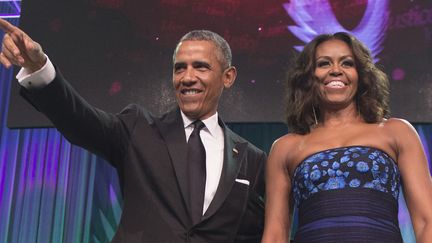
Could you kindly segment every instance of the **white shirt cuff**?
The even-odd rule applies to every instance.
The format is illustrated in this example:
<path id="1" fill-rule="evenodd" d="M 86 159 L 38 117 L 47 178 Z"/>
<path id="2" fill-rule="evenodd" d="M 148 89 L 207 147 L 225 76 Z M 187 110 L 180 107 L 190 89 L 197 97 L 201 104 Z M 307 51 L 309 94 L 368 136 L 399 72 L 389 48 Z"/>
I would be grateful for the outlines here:
<path id="1" fill-rule="evenodd" d="M 24 87 L 28 89 L 33 89 L 42 88 L 52 82 L 55 77 L 56 73 L 55 69 L 52 63 L 49 59 L 47 55 L 47 59 L 46 64 L 40 69 L 30 74 L 28 69 L 22 68 L 21 69 L 18 73 L 16 77 L 17 78 L 19 83 Z"/>

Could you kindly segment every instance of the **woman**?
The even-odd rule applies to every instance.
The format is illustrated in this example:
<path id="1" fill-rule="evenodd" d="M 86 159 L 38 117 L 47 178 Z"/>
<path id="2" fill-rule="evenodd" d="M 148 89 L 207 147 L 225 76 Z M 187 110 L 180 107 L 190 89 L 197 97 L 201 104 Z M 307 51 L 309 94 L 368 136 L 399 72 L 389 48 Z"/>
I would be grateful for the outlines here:
<path id="1" fill-rule="evenodd" d="M 262 243 L 288 242 L 290 235 L 290 214 L 293 206 L 299 209 L 299 222 L 294 242 L 403 242 L 398 225 L 398 197 L 401 183 L 418 242 L 432 242 L 432 182 L 427 164 L 427 160 L 417 133 L 407 121 L 389 117 L 388 99 L 389 95 L 388 77 L 374 65 L 369 50 L 354 37 L 346 33 L 337 33 L 332 35 L 319 35 L 305 47 L 288 77 L 287 112 L 287 123 L 292 132 L 276 140 L 269 155 L 267 167 L 267 189 L 265 229 Z"/>

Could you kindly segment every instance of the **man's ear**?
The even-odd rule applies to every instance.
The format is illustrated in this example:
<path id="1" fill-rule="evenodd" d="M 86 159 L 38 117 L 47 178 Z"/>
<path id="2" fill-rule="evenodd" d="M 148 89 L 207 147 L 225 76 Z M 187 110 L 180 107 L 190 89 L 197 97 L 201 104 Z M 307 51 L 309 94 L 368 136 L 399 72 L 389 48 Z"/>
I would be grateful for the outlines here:
<path id="1" fill-rule="evenodd" d="M 237 71 L 235 67 L 234 66 L 230 66 L 224 71 L 223 76 L 224 74 L 223 80 L 225 89 L 226 88 L 230 88 L 234 83 L 237 75 Z"/>

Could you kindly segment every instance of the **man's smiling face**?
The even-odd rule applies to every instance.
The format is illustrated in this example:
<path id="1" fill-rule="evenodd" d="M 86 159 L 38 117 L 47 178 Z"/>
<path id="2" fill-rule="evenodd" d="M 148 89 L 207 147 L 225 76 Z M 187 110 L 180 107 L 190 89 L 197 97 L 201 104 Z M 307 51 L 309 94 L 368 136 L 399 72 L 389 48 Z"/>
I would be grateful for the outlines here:
<path id="1" fill-rule="evenodd" d="M 218 55 L 222 55 L 213 43 L 209 41 L 200 41 L 190 40 L 179 43 L 174 59 L 173 72 L 173 84 L 178 105 L 185 115 L 192 119 L 205 119 L 215 114 L 218 106 L 219 99 L 225 86 L 230 87 L 234 81 L 229 78 L 230 69 L 224 69 L 219 58 L 218 60 Z"/>

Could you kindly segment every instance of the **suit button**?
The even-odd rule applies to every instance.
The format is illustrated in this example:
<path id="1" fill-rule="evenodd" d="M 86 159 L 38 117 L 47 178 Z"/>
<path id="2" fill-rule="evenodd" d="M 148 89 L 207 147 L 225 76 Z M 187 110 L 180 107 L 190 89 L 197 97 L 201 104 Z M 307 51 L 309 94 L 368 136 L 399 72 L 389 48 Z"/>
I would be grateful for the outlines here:
<path id="1" fill-rule="evenodd" d="M 192 241 L 193 235 L 194 237 L 194 231 L 192 230 L 188 230 L 190 231 L 186 232 L 186 241 L 187 243 L 191 243 Z"/>

